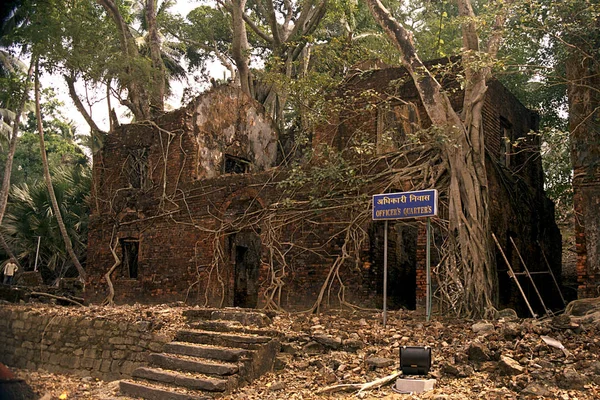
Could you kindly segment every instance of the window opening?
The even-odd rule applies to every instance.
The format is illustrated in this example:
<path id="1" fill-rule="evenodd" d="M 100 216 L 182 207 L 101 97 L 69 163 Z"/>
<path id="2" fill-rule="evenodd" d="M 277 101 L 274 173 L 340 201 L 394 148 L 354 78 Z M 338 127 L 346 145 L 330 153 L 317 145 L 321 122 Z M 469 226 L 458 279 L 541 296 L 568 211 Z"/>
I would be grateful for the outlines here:
<path id="1" fill-rule="evenodd" d="M 122 274 L 125 278 L 138 279 L 138 267 L 139 245 L 139 241 L 135 239 L 122 239 L 120 240 L 122 251 Z"/>
<path id="2" fill-rule="evenodd" d="M 250 161 L 242 158 L 226 154 L 224 156 L 224 161 L 223 172 L 228 173 L 241 174 L 249 172 L 250 168 Z"/>
<path id="3" fill-rule="evenodd" d="M 414 105 L 410 103 L 402 104 L 393 104 L 385 103 L 377 108 L 377 154 L 382 154 L 398 150 L 398 146 L 406 141 L 407 136 L 415 133 L 418 128 L 418 116 L 417 111 Z"/>
<path id="4" fill-rule="evenodd" d="M 127 160 L 127 177 L 131 187 L 139 189 L 146 189 L 150 187 L 150 183 L 148 163 L 148 149 L 144 148 L 130 150 Z"/>

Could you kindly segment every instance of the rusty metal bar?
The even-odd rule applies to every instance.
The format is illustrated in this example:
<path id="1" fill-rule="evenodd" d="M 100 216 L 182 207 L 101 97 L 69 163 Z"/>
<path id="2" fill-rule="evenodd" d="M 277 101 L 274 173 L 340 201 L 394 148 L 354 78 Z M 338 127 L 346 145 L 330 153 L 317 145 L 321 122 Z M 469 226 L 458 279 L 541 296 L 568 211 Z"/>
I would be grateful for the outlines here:
<path id="1" fill-rule="evenodd" d="M 537 315 L 534 312 L 517 278 L 504 252 L 495 235 L 492 232 L 492 236 L 504 259 L 508 267 L 508 274 L 510 278 L 514 279 L 515 282 L 521 294 L 525 301 L 528 308 L 534 319 L 537 319 Z"/>
<path id="2" fill-rule="evenodd" d="M 563 296 L 562 292 L 553 272 L 548 260 L 539 241 L 538 240 L 538 244 L 542 253 L 542 255 L 545 261 L 548 268 L 548 271 L 552 277 L 562 301 L 564 306 L 568 305 L 567 304 Z"/>
<path id="3" fill-rule="evenodd" d="M 530 281 L 533 286 L 536 293 L 541 303 L 541 304 L 545 311 L 546 315 L 553 315 L 552 311 L 547 308 L 539 291 L 536 284 L 535 283 L 531 274 L 528 269 L 524 260 L 521 255 L 521 254 L 512 237 L 509 237 L 509 238 L 515 249 L 519 258 L 528 277 Z"/>

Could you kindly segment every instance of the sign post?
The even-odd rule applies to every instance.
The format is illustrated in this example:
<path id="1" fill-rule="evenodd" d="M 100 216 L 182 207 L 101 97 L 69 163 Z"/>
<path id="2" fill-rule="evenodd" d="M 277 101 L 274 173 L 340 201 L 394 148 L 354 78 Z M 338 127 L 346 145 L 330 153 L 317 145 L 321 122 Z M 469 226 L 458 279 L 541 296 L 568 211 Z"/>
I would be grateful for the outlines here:
<path id="1" fill-rule="evenodd" d="M 387 285 L 388 265 L 387 261 L 388 233 L 388 221 L 392 220 L 427 217 L 427 222 L 426 237 L 427 235 L 426 258 L 426 317 L 428 322 L 430 320 L 431 310 L 431 288 L 430 259 L 430 237 L 431 233 L 430 220 L 430 216 L 436 216 L 438 211 L 438 194 L 436 189 L 429 190 L 381 194 L 373 195 L 373 209 L 372 220 L 385 220 L 384 233 L 384 271 L 383 294 L 383 324 L 385 329 L 387 322 Z"/>
<path id="2" fill-rule="evenodd" d="M 388 232 L 388 221 L 386 220 L 384 224 L 384 271 L 383 294 L 383 326 L 386 327 L 387 321 L 387 279 L 388 271 L 387 254 Z"/>
<path id="3" fill-rule="evenodd" d="M 431 235 L 431 228 L 430 217 L 427 217 L 426 234 L 426 296 L 426 321 L 429 322 L 431 315 L 431 274 L 430 267 L 431 259 L 430 255 Z"/>

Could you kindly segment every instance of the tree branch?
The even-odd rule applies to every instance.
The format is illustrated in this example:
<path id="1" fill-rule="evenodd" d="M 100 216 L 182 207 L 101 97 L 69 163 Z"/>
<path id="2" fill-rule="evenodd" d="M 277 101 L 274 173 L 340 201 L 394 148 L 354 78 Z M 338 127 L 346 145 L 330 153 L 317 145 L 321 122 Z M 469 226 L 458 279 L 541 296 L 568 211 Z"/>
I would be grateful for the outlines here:
<path id="1" fill-rule="evenodd" d="M 69 94 L 76 108 L 83 117 L 90 128 L 92 132 L 92 134 L 97 133 L 105 133 L 97 125 L 82 103 L 76 92 L 74 84 L 75 82 L 74 72 L 72 70 L 70 75 L 63 75 L 64 80 L 67 84 Z"/>

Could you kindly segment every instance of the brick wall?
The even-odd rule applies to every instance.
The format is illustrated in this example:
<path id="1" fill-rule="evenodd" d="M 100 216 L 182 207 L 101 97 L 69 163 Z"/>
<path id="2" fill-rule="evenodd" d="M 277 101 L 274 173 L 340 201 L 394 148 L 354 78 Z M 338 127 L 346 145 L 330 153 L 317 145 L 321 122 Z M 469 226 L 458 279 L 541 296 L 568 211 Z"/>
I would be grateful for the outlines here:
<path id="1" fill-rule="evenodd" d="M 288 191 L 282 184 L 289 173 L 284 169 L 264 167 L 247 174 L 223 174 L 216 162 L 207 164 L 207 155 L 228 152 L 242 158 L 270 157 L 269 151 L 249 152 L 246 145 L 218 146 L 239 135 L 238 144 L 247 142 L 246 134 L 206 127 L 206 120 L 194 105 L 163 116 L 154 124 L 145 123 L 120 127 L 121 131 L 106 138 L 102 154 L 94 156 L 99 162 L 94 165 L 95 197 L 89 228 L 87 301 L 99 302 L 107 295 L 107 286 L 103 276 L 114 263 L 111 246 L 122 256 L 117 239 L 139 240 L 138 275 L 136 279 L 127 278 L 121 266 L 112 275 L 118 302 L 154 302 L 177 301 L 214 306 L 234 306 L 235 238 L 241 231 L 258 235 L 263 246 L 258 269 L 258 305 L 262 306 L 271 294 L 281 299 L 281 305 L 289 309 L 308 308 L 314 303 L 341 250 L 344 239 L 343 224 L 360 210 L 333 206 L 317 213 L 305 214 L 305 218 L 291 217 L 290 209 L 280 205 L 290 199 L 307 205 L 312 197 L 321 198 L 328 196 L 328 181 L 321 187 L 300 186 Z M 488 168 L 491 224 L 506 249 L 509 231 L 515 237 L 531 270 L 545 269 L 540 252 L 543 247 L 554 268 L 560 269 L 560 258 L 552 257 L 557 250 L 560 254 L 560 236 L 554 223 L 552 205 L 543 195 L 540 158 L 515 158 L 515 168 Z M 357 136 L 373 141 L 377 133 L 377 104 L 397 95 L 416 104 L 422 126 L 428 126 L 427 116 L 415 97 L 413 83 L 398 81 L 401 69 L 391 68 L 372 72 L 350 79 L 347 87 L 340 89 L 340 96 L 356 99 L 354 103 L 333 118 L 338 124 L 320 127 L 315 134 L 315 146 L 325 142 L 344 150 Z M 326 293 L 326 304 L 339 306 L 338 293 L 345 288 L 345 300 L 367 307 L 381 306 L 383 263 L 382 230 L 368 221 L 362 229 L 371 233 L 355 259 L 345 261 L 339 271 L 343 286 L 335 275 Z M 424 237 L 422 224 L 415 223 L 403 229 L 390 223 L 389 252 L 393 305 L 412 308 L 424 295 Z M 536 127 L 537 119 L 497 83 L 492 82 L 484 109 L 486 138 L 491 157 L 499 157 L 501 138 L 500 117 L 511 120 L 514 134 L 521 135 Z M 131 147 L 147 147 L 150 184 L 142 188 L 131 187 L 124 165 Z M 510 282 L 503 281 L 501 290 L 510 294 L 502 298 L 508 302 L 518 302 Z M 273 235 L 277 236 L 285 263 L 270 245 Z M 198 142 L 207 128 L 213 143 L 209 146 Z M 273 274 L 285 283 L 273 294 Z M 452 103 L 460 106 L 461 93 L 454 91 Z M 456 82 L 447 80 L 446 87 L 456 88 Z M 530 143 L 532 152 L 538 150 L 535 139 Z M 266 133 L 263 142 L 270 143 L 271 133 Z M 446 188 L 440 188 L 443 205 Z M 271 223 L 264 219 L 268 208 Z M 215 254 L 223 254 L 216 264 Z M 224 228 L 217 239 L 214 233 Z"/>
<path id="2" fill-rule="evenodd" d="M 579 298 L 594 297 L 600 296 L 600 267 L 598 257 L 600 245 L 598 238 L 599 233 L 594 231 L 599 226 L 589 221 L 598 221 L 598 211 L 600 207 L 600 167 L 579 167 L 575 169 L 574 174 L 575 178 L 573 183 L 576 188 L 574 195 L 576 246 L 577 262 L 576 266 Z M 582 222 L 587 219 L 586 223 Z"/>

